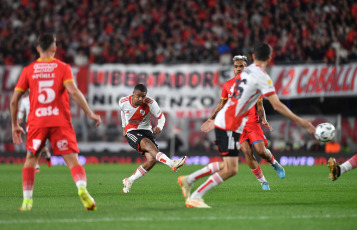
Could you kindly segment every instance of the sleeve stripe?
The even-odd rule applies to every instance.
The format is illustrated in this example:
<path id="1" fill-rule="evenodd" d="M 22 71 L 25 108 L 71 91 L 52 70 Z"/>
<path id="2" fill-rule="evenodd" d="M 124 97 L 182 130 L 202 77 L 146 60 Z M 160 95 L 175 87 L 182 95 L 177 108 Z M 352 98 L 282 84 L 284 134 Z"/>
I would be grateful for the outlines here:
<path id="1" fill-rule="evenodd" d="M 21 88 L 16 87 L 15 90 L 16 91 L 26 92 L 25 91 L 25 90 Z"/>
<path id="2" fill-rule="evenodd" d="M 264 94 L 264 96 L 268 96 L 272 95 L 276 93 L 277 92 L 274 91 Z"/>
<path id="3" fill-rule="evenodd" d="M 161 112 L 162 113 L 158 116 L 158 120 L 159 119 L 162 117 L 163 113 Z"/>
<path id="4" fill-rule="evenodd" d="M 222 97 L 220 98 L 223 100 L 228 100 L 228 98 Z"/>
<path id="5" fill-rule="evenodd" d="M 73 82 L 75 80 L 71 79 L 68 79 L 64 81 L 63 84 L 64 85 L 69 82 L 72 81 Z"/>

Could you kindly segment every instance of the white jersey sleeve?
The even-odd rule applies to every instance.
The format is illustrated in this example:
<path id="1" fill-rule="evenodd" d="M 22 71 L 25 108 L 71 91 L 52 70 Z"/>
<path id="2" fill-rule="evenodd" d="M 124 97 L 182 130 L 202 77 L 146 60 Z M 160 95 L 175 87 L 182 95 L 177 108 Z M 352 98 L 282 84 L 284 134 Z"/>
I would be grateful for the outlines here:
<path id="1" fill-rule="evenodd" d="M 29 97 L 27 96 L 25 97 L 23 97 L 20 102 L 18 115 L 18 119 L 24 119 L 25 113 L 26 115 L 26 121 L 30 110 L 30 106 Z"/>

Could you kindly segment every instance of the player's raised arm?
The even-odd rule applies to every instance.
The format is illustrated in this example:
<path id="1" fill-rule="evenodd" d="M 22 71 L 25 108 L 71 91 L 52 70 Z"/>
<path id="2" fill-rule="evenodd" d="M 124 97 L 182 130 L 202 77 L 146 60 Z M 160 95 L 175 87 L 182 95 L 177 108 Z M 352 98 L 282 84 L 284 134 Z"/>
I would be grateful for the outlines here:
<path id="1" fill-rule="evenodd" d="M 101 124 L 101 119 L 99 115 L 93 113 L 93 112 L 90 108 L 84 96 L 73 81 L 67 81 L 64 85 L 68 92 L 71 96 L 82 109 L 84 110 L 88 117 L 94 121 L 97 127 Z"/>
<path id="2" fill-rule="evenodd" d="M 315 133 L 315 128 L 311 123 L 311 121 L 314 119 L 303 119 L 295 114 L 287 107 L 281 102 L 276 94 L 273 94 L 267 97 L 269 101 L 272 105 L 274 109 L 286 117 L 296 122 L 302 126 L 304 128 L 311 134 Z"/>
<path id="3" fill-rule="evenodd" d="M 11 99 L 10 105 L 10 109 L 12 125 L 12 134 L 13 142 L 16 144 L 21 144 L 22 142 L 21 134 L 25 134 L 24 130 L 21 128 L 18 122 L 17 115 L 18 117 L 18 103 L 20 99 L 23 94 L 23 92 L 18 90 L 15 90 L 13 95 Z"/>

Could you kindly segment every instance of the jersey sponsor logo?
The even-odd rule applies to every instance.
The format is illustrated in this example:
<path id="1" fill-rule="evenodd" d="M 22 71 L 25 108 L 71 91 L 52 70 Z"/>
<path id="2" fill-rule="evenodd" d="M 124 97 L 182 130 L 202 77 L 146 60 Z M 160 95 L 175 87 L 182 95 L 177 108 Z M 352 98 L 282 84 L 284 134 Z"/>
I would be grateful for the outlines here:
<path id="1" fill-rule="evenodd" d="M 51 107 L 53 106 L 50 106 L 46 107 L 41 107 L 36 109 L 35 111 L 35 115 L 38 117 L 52 116 L 55 115 L 53 116 L 58 116 L 59 114 L 59 109 L 57 107 L 53 108 Z"/>
<path id="2" fill-rule="evenodd" d="M 41 140 L 39 139 L 33 139 L 32 142 L 33 142 L 33 146 L 32 146 L 35 151 L 37 151 L 39 148 L 41 144 Z"/>
<path id="3" fill-rule="evenodd" d="M 65 140 L 59 140 L 56 144 L 59 150 L 62 151 L 68 150 L 68 141 L 64 139 Z"/>
<path id="4" fill-rule="evenodd" d="M 36 63 L 34 66 L 34 73 L 45 72 L 53 72 L 54 69 L 58 67 L 57 63 Z"/>
<path id="5" fill-rule="evenodd" d="M 142 121 L 143 120 L 131 119 L 133 120 L 129 120 L 129 124 L 135 125 L 139 125 Z"/>

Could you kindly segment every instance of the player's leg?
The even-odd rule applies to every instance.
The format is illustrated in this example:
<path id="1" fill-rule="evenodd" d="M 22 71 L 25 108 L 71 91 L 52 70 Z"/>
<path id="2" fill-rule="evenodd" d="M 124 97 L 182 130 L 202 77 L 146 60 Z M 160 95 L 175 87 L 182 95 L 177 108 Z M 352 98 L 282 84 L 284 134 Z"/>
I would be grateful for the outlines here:
<path id="1" fill-rule="evenodd" d="M 336 180 L 339 176 L 357 167 L 357 154 L 355 155 L 342 164 L 341 165 L 337 165 L 336 159 L 331 157 L 328 162 L 328 165 L 330 169 L 329 177 L 332 181 Z"/>
<path id="2" fill-rule="evenodd" d="M 35 167 L 37 163 L 40 156 L 40 150 L 44 144 L 44 140 L 46 139 L 47 131 L 46 129 L 32 128 L 28 130 L 26 138 L 26 145 L 27 153 L 26 158 L 22 172 L 23 192 L 23 201 L 22 205 L 20 209 L 22 211 L 28 211 L 32 209 L 33 201 L 33 189 L 35 177 Z"/>
<path id="3" fill-rule="evenodd" d="M 78 190 L 78 194 L 82 203 L 87 210 L 97 210 L 96 204 L 93 198 L 91 197 L 86 188 L 87 184 L 86 173 L 84 167 L 81 166 L 78 159 L 78 153 L 79 151 L 75 134 L 73 129 L 70 125 L 70 127 L 60 127 L 50 128 L 50 137 L 49 137 L 53 150 L 53 155 L 61 155 L 69 168 L 74 181 Z"/>
<path id="4" fill-rule="evenodd" d="M 264 142 L 262 141 L 255 141 L 257 142 L 253 142 L 253 146 L 257 153 L 259 155 L 268 162 L 269 162 L 278 175 L 281 179 L 285 178 L 285 171 L 284 169 L 274 157 L 270 150 L 266 148 Z"/>
<path id="5" fill-rule="evenodd" d="M 252 172 L 256 177 L 260 183 L 262 187 L 263 190 L 270 190 L 269 184 L 268 183 L 264 176 L 262 171 L 257 161 L 249 144 L 249 141 L 247 140 L 245 141 L 243 141 L 240 145 L 241 149 L 243 152 L 245 156 L 247 163 L 251 169 Z"/>
<path id="6" fill-rule="evenodd" d="M 186 198 L 190 197 L 192 187 L 193 187 L 194 182 L 203 177 L 210 175 L 219 171 L 224 167 L 224 165 L 223 161 L 219 162 L 213 162 L 198 170 L 194 172 L 189 175 L 185 175 L 178 177 L 178 182 L 182 189 L 183 196 Z"/>
<path id="7" fill-rule="evenodd" d="M 139 179 L 145 175 L 146 175 L 147 172 L 151 170 L 151 169 L 156 163 L 156 159 L 147 152 L 144 153 L 144 154 L 147 160 L 141 165 L 139 167 L 133 174 L 133 175 L 127 178 L 123 179 L 123 185 L 124 185 L 123 189 L 123 193 L 129 193 L 133 183 L 138 179 Z"/>
<path id="8" fill-rule="evenodd" d="M 95 210 L 97 209 L 96 204 L 94 200 L 90 195 L 86 188 L 87 186 L 86 173 L 84 167 L 80 165 L 78 158 L 78 154 L 76 153 L 72 153 L 74 154 L 70 154 L 62 155 L 62 156 L 68 167 L 69 168 L 76 185 L 78 189 L 78 194 L 84 206 L 87 210 Z"/>
<path id="9" fill-rule="evenodd" d="M 173 171 L 177 171 L 179 168 L 183 166 L 187 158 L 186 156 L 183 157 L 179 159 L 175 160 L 170 159 L 167 155 L 162 152 L 159 151 L 156 144 L 154 144 L 153 140 L 148 138 L 143 138 L 140 142 L 140 148 L 144 151 L 148 153 L 158 161 L 169 166 Z"/>
<path id="10" fill-rule="evenodd" d="M 239 143 L 239 134 L 229 131 L 222 130 L 215 127 L 216 143 L 218 147 L 218 151 L 223 155 L 223 162 L 224 166 L 220 171 L 213 174 L 200 186 L 194 191 L 190 197 L 186 199 L 186 203 L 185 203 L 187 207 L 206 208 L 210 208 L 204 201 L 202 198 L 205 193 L 217 186 L 229 178 L 235 175 L 238 171 L 238 157 L 239 153 L 237 144 Z"/>
<path id="11" fill-rule="evenodd" d="M 44 148 L 43 147 L 41 152 L 42 156 L 44 156 L 47 162 L 47 166 L 50 167 L 51 167 L 51 154 L 47 146 L 49 141 L 47 139 L 46 144 Z"/>

